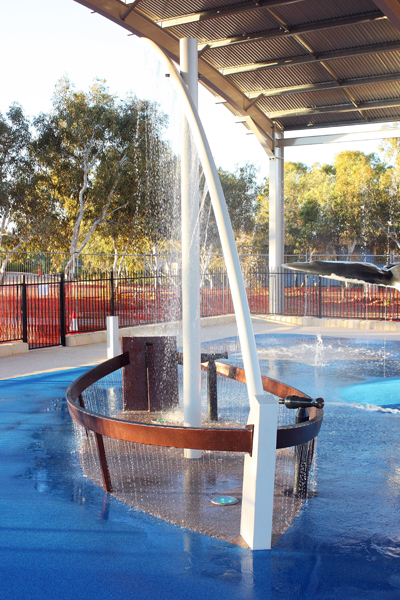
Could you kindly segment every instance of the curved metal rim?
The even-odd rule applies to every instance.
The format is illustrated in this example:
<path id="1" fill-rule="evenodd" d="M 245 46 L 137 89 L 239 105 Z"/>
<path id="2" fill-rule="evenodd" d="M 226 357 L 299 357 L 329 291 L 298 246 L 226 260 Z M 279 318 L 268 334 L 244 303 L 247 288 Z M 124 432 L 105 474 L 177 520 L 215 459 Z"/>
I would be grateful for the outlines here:
<path id="1" fill-rule="evenodd" d="M 306 409 L 310 420 L 302 423 L 277 427 L 277 441 L 276 448 L 280 449 L 300 445 L 309 442 L 318 435 L 322 424 L 323 414 L 323 409 L 313 407 Z M 310 399 L 308 395 L 295 388 L 276 380 L 262 376 L 263 390 L 283 399 L 291 394 Z M 217 373 L 221 375 L 241 382 L 246 384 L 246 378 L 244 369 L 224 363 L 216 362 Z"/>
<path id="2" fill-rule="evenodd" d="M 86 429 L 111 438 L 137 443 L 170 447 L 218 451 L 248 452 L 251 456 L 253 437 L 253 426 L 249 425 L 242 429 L 217 428 L 213 429 L 182 427 L 178 426 L 152 425 L 126 421 L 112 417 L 106 417 L 88 410 L 79 404 L 82 392 L 100 379 L 129 364 L 129 353 L 125 352 L 94 367 L 75 380 L 68 388 L 66 394 L 69 412 L 73 420 Z M 308 410 L 310 421 L 277 428 L 277 449 L 299 445 L 308 442 L 318 435 L 322 423 L 323 409 L 309 408 Z M 263 390 L 283 398 L 290 394 L 295 394 L 309 399 L 306 394 L 281 382 L 263 376 Z M 246 384 L 245 373 L 243 369 L 224 363 L 216 362 L 217 374 Z"/>

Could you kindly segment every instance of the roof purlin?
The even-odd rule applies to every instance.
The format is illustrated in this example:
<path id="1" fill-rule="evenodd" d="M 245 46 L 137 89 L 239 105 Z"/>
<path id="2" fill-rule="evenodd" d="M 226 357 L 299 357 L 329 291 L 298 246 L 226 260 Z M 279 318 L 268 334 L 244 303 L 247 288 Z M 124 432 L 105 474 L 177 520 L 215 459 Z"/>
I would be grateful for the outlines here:
<path id="1" fill-rule="evenodd" d="M 297 128 L 335 126 L 362 122 L 356 113 L 369 122 L 383 122 L 400 118 L 400 103 L 395 97 L 396 87 L 378 85 L 400 80 L 400 0 L 340 0 L 326 7 L 311 0 L 207 0 L 206 5 L 200 0 L 170 0 L 166 5 L 150 0 L 138 0 L 128 3 L 117 0 L 73 0 L 98 13 L 140 37 L 148 37 L 157 43 L 175 62 L 179 63 L 179 40 L 183 37 L 196 37 L 201 40 L 199 47 L 199 80 L 206 88 L 226 101 L 227 107 L 255 131 L 271 157 L 274 150 L 275 125 L 286 130 Z M 194 24 L 182 26 L 182 19 Z M 269 12 L 276 20 L 265 18 Z M 344 90 L 341 96 L 336 90 Z"/>
<path id="2" fill-rule="evenodd" d="M 320 31 L 333 28 L 379 20 L 387 18 L 381 11 L 375 11 L 362 15 L 356 15 L 323 21 L 291 27 L 284 31 L 281 27 L 276 29 L 246 34 L 213 40 L 209 40 L 206 44 L 199 44 L 200 50 L 207 45 L 209 49 L 233 45 L 250 43 L 261 40 L 266 40 L 276 38 L 283 38 L 290 37 L 315 31 Z"/>
<path id="3" fill-rule="evenodd" d="M 279 88 L 264 90 L 248 91 L 250 92 L 244 91 L 249 98 L 268 97 L 306 93 L 317 91 L 322 91 L 326 90 L 360 86 L 371 84 L 391 82 L 400 80 L 400 72 L 386 74 L 367 77 L 353 78 L 344 80 L 311 84 L 306 84 L 284 88 Z"/>
<path id="4" fill-rule="evenodd" d="M 338 105 L 328 106 L 309 107 L 282 111 L 276 111 L 268 113 L 271 119 L 278 119 L 293 116 L 302 116 L 327 113 L 332 113 L 351 112 L 365 110 L 370 110 L 380 108 L 400 107 L 400 98 L 393 98 L 393 99 L 374 101 L 360 102 L 355 105 L 351 103 L 337 106 Z"/>
<path id="5" fill-rule="evenodd" d="M 162 47 L 170 58 L 179 64 L 179 40 L 136 11 L 132 11 L 123 21 L 120 16 L 126 11 L 126 5 L 118 0 L 73 0 L 78 3 L 98 13 L 140 37 L 148 37 Z M 199 57 L 199 73 L 207 87 L 226 100 L 237 113 L 244 117 L 250 117 L 255 123 L 260 133 L 264 135 L 266 143 L 269 149 L 269 154 L 273 156 L 274 125 L 266 115 L 254 103 L 247 112 L 246 108 L 249 104 L 249 99 L 232 83 L 225 79 L 221 73 L 206 61 Z"/>
<path id="6" fill-rule="evenodd" d="M 232 75 L 238 73 L 252 72 L 260 70 L 289 67 L 289 66 L 328 61 L 337 59 L 369 54 L 375 54 L 400 50 L 400 41 L 396 41 L 384 44 L 374 44 L 366 46 L 360 46 L 343 50 L 338 50 L 309 55 L 272 59 L 264 62 L 260 62 L 225 68 L 221 70 L 223 75 Z"/>

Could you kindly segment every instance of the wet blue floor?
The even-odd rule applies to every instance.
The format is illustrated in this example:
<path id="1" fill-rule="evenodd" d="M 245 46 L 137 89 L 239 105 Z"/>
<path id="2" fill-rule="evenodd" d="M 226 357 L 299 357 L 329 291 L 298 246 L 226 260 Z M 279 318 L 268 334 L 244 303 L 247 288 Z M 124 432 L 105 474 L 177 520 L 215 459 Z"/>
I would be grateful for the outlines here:
<path id="1" fill-rule="evenodd" d="M 332 391 L 334 401 L 328 403 L 318 444 L 317 475 L 319 496 L 309 500 L 297 519 L 271 552 L 253 552 L 159 521 L 109 497 L 81 474 L 72 427 L 64 398 L 66 386 L 83 371 L 79 369 L 0 382 L 0 600 L 58 600 L 82 598 L 113 599 L 246 599 L 397 600 L 400 596 L 400 416 L 396 410 L 389 412 L 366 410 L 353 402 L 339 404 L 332 387 L 339 368 L 336 364 L 325 390 Z M 298 380 L 297 370 L 317 392 L 323 367 L 302 366 L 291 358 L 293 374 L 284 359 L 266 361 L 275 375 L 282 371 Z M 352 383 L 340 378 L 338 395 Z M 358 373 L 356 384 L 363 384 L 363 376 Z M 347 359 L 347 369 L 357 368 Z M 372 375 L 377 383 L 377 370 Z"/>

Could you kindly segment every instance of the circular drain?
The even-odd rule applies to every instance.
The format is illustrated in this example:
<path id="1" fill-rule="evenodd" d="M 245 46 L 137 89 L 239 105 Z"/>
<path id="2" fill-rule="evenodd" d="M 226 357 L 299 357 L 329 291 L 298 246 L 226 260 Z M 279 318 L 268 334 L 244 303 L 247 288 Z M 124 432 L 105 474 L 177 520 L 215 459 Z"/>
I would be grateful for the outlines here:
<path id="1" fill-rule="evenodd" d="M 211 500 L 212 503 L 216 505 L 222 506 L 233 505 L 238 503 L 238 499 L 232 496 L 219 496 L 221 497 L 216 497 Z"/>

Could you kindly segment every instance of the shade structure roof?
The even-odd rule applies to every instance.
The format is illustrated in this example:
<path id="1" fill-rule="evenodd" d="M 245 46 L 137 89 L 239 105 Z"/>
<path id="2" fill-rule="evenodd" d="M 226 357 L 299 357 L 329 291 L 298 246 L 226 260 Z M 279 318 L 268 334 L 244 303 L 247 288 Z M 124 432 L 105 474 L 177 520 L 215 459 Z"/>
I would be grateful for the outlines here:
<path id="1" fill-rule="evenodd" d="M 75 0 L 114 21 L 131 33 L 154 40 L 175 60 L 179 62 L 179 39 L 194 36 L 199 42 L 199 80 L 254 132 L 269 153 L 277 132 L 369 123 L 381 123 L 400 120 L 400 0 L 138 0 L 128 3 L 117 0 Z"/>

